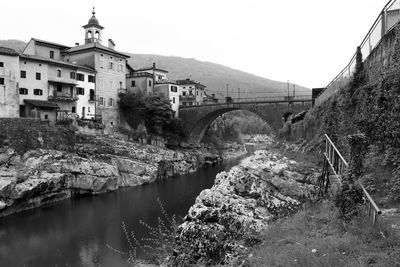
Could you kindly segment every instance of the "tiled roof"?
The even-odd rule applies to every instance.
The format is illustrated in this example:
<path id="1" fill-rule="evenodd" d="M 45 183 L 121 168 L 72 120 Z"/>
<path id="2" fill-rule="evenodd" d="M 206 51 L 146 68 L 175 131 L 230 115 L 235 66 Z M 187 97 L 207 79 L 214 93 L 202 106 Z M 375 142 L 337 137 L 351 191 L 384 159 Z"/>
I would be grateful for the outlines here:
<path id="1" fill-rule="evenodd" d="M 17 52 L 13 49 L 5 47 L 0 47 L 0 54 L 12 56 L 17 56 L 20 54 Z"/>
<path id="2" fill-rule="evenodd" d="M 206 86 L 201 84 L 189 79 L 184 79 L 186 80 L 179 80 L 175 81 L 178 83 L 176 84 L 183 85 L 194 85 L 192 84 L 197 85 L 202 87 L 206 87 Z"/>
<path id="3" fill-rule="evenodd" d="M 62 44 L 51 42 L 35 38 L 32 38 L 32 40 L 34 40 L 36 42 L 41 43 L 45 45 L 55 46 L 60 48 L 67 49 L 65 48 L 69 48 L 71 47 Z"/>
<path id="4" fill-rule="evenodd" d="M 153 70 L 153 68 L 154 67 L 147 67 L 145 68 L 135 69 L 134 72 L 138 72 L 142 71 Z M 156 68 L 154 68 L 155 71 L 158 71 L 168 73 L 168 71 L 162 69 Z"/>
<path id="5" fill-rule="evenodd" d="M 33 106 L 48 109 L 59 109 L 58 105 L 54 103 L 48 102 L 50 101 L 39 100 L 25 99 L 24 101 L 25 103 L 33 105 Z"/>
<path id="6" fill-rule="evenodd" d="M 114 54 L 127 58 L 131 57 L 130 56 L 109 48 L 98 43 L 90 43 L 86 44 L 73 47 L 62 52 L 69 53 L 73 53 L 85 50 L 96 49 L 102 50 L 109 53 Z"/>
<path id="7" fill-rule="evenodd" d="M 94 72 L 96 71 L 92 68 L 86 65 L 85 66 L 71 63 L 69 62 L 56 60 L 48 58 L 38 56 L 34 55 L 21 54 L 20 56 L 21 58 L 30 59 L 43 62 L 50 64 L 59 65 L 82 69 Z"/>

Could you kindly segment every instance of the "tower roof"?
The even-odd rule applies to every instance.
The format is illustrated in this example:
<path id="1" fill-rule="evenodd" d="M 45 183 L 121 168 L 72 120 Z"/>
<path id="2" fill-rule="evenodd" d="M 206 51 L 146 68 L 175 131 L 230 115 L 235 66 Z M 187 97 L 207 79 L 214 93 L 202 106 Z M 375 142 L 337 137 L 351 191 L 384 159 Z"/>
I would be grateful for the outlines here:
<path id="1" fill-rule="evenodd" d="M 92 16 L 89 20 L 87 25 L 84 25 L 83 28 L 94 27 L 101 29 L 104 29 L 104 27 L 102 27 L 99 23 L 98 19 L 95 16 L 95 7 L 93 7 Z"/>

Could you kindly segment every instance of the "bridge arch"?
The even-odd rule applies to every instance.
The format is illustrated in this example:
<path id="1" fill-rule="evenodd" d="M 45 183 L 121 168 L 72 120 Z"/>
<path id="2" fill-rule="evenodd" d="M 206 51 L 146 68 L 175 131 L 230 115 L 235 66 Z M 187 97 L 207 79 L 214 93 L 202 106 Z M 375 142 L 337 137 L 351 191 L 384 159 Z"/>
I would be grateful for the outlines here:
<path id="1" fill-rule="evenodd" d="M 304 101 L 301 103 L 293 103 L 290 105 L 287 103 L 266 102 L 260 103 L 243 103 L 217 104 L 196 106 L 180 107 L 179 116 L 183 121 L 184 129 L 185 133 L 188 138 L 188 141 L 195 143 L 199 143 L 202 139 L 209 125 L 217 118 L 225 113 L 236 110 L 247 110 L 257 115 L 269 124 L 273 130 L 277 130 L 281 128 L 283 124 L 282 117 L 285 112 L 290 111 L 294 113 L 298 113 L 309 108 L 312 104 Z"/>

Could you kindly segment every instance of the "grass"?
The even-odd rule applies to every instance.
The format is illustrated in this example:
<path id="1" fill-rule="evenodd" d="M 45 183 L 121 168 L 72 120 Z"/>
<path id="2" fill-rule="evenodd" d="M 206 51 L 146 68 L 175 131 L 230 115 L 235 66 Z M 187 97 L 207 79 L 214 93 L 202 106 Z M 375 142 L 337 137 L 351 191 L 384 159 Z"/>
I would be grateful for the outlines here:
<path id="1" fill-rule="evenodd" d="M 356 266 L 400 266 L 400 236 L 381 220 L 374 228 L 366 217 L 358 217 L 346 225 L 339 218 L 337 209 L 329 202 L 322 202 L 308 208 L 288 218 L 277 221 L 262 233 L 264 243 L 254 248 L 248 262 L 250 266 Z"/>

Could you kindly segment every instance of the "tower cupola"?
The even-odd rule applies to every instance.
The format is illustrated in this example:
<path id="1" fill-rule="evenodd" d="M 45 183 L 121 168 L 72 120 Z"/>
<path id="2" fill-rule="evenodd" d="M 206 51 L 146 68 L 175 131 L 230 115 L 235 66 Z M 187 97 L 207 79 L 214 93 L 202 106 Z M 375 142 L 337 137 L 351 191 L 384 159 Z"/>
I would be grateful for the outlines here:
<path id="1" fill-rule="evenodd" d="M 92 17 L 89 19 L 88 24 L 84 25 L 83 27 L 85 30 L 85 44 L 92 43 L 97 43 L 95 42 L 101 43 L 102 39 L 102 30 L 105 28 L 100 25 L 98 20 L 95 16 L 95 9 L 93 6 Z"/>

